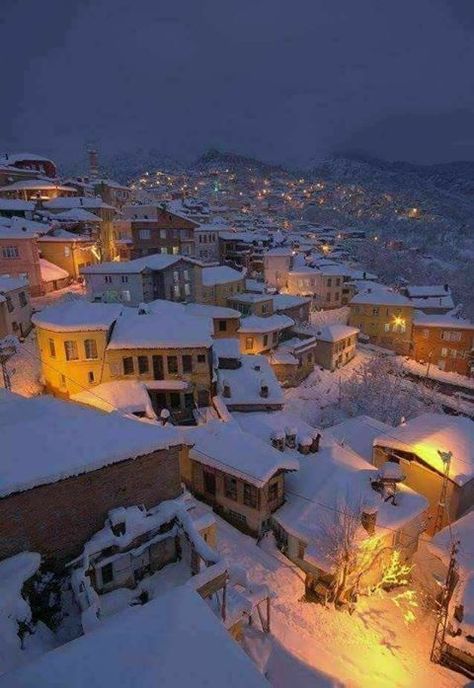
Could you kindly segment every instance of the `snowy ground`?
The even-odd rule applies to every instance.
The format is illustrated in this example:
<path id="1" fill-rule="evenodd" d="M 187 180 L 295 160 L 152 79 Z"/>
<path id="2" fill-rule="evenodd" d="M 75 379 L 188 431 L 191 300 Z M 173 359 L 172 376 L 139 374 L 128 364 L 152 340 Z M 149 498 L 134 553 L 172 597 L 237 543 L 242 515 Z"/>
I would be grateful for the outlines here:
<path id="1" fill-rule="evenodd" d="M 268 679 L 275 688 L 319 688 L 331 686 L 398 688 L 450 688 L 467 685 L 464 677 L 430 663 L 429 658 L 434 622 L 433 617 L 420 609 L 418 618 L 409 627 L 405 624 L 399 611 L 388 599 L 372 598 L 362 599 L 353 615 L 303 601 L 304 581 L 302 573 L 276 549 L 271 541 L 263 542 L 261 548 L 252 540 L 218 517 L 218 549 L 231 561 L 238 561 L 254 582 L 267 584 L 276 595 L 272 603 L 271 637 L 266 637 L 252 629 L 245 640 L 247 651 L 258 658 L 269 656 L 266 666 Z"/>
<path id="2" fill-rule="evenodd" d="M 469 388 L 474 390 L 474 378 L 469 378 L 458 373 L 442 371 L 436 365 L 431 365 L 429 371 L 428 379 L 438 381 L 461 387 Z M 427 369 L 427 365 L 400 356 L 397 358 L 402 364 L 407 371 L 419 376 L 426 377 Z"/>
<path id="3" fill-rule="evenodd" d="M 7 361 L 7 368 L 10 378 L 11 390 L 16 393 L 26 397 L 39 395 L 42 391 L 42 385 L 40 381 L 40 361 L 36 337 L 36 333 L 33 329 L 26 338 L 24 342 L 20 343 L 18 352 Z M 3 387 L 3 379 L 0 375 L 0 387 Z"/>

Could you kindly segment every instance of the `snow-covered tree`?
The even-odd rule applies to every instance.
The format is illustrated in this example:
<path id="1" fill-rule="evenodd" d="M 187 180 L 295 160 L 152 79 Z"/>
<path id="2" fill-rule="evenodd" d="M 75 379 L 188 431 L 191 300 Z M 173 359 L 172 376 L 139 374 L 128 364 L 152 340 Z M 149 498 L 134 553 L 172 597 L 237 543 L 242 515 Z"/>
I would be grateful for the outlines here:
<path id="1" fill-rule="evenodd" d="M 405 372 L 400 363 L 391 355 L 377 354 L 356 368 L 354 372 L 341 386 L 341 405 L 344 410 L 351 415 L 365 414 L 392 425 L 398 425 L 404 417 L 408 419 L 426 411 L 439 412 L 438 404 L 433 398 L 433 393 L 421 384 L 417 384 L 407 380 Z"/>

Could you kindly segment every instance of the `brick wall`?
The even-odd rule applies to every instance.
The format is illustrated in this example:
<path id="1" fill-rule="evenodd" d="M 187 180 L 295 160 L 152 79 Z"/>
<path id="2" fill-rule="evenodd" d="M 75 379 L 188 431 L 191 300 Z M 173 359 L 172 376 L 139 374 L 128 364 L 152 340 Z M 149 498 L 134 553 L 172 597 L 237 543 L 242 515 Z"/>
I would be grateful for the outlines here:
<path id="1" fill-rule="evenodd" d="M 50 559 L 61 565 L 81 553 L 84 543 L 97 531 L 102 528 L 108 511 L 114 507 L 142 504 L 149 508 L 164 500 L 177 497 L 180 493 L 179 448 L 173 447 L 168 450 L 163 450 L 110 465 L 94 471 L 11 495 L 0 499 L 0 560 L 24 550 L 39 551 L 46 559 Z"/>

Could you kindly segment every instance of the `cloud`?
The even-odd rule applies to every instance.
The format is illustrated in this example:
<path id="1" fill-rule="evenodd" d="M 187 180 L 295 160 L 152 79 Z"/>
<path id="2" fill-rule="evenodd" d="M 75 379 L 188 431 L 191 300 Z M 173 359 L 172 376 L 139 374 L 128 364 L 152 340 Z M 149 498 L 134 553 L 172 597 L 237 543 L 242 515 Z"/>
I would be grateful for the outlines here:
<path id="1" fill-rule="evenodd" d="M 454 12 L 452 0 L 400 0 L 396 3 L 379 3 L 372 0 L 243 0 L 231 4 L 216 0 L 176 0 L 168 11 L 157 0 L 49 0 L 3 1 L 0 29 L 0 52 L 6 97 L 0 111 L 0 149 L 29 148 L 69 161 L 82 154 L 86 141 L 94 139 L 104 153 L 133 151 L 142 146 L 189 160 L 211 144 L 298 165 L 346 146 L 366 149 L 377 155 L 392 155 L 397 148 L 410 160 L 429 161 L 449 155 L 472 156 L 472 146 L 454 146 L 452 127 L 458 113 L 474 111 L 474 99 L 466 65 L 474 63 L 474 43 L 468 29 Z M 419 122 L 436 122 L 436 140 L 425 136 Z"/>

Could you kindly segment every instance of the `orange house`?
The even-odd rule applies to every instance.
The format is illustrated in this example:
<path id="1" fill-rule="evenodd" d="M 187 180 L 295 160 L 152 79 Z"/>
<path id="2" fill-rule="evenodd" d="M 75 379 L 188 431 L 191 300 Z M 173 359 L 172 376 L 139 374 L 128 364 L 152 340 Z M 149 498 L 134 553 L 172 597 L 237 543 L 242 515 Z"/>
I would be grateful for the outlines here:
<path id="1" fill-rule="evenodd" d="M 474 344 L 474 324 L 467 320 L 447 315 L 427 315 L 417 312 L 413 321 L 412 338 L 412 357 L 419 362 L 435 365 L 440 369 L 449 372 L 454 372 L 470 377 L 474 372 L 474 359 L 472 351 Z"/>

